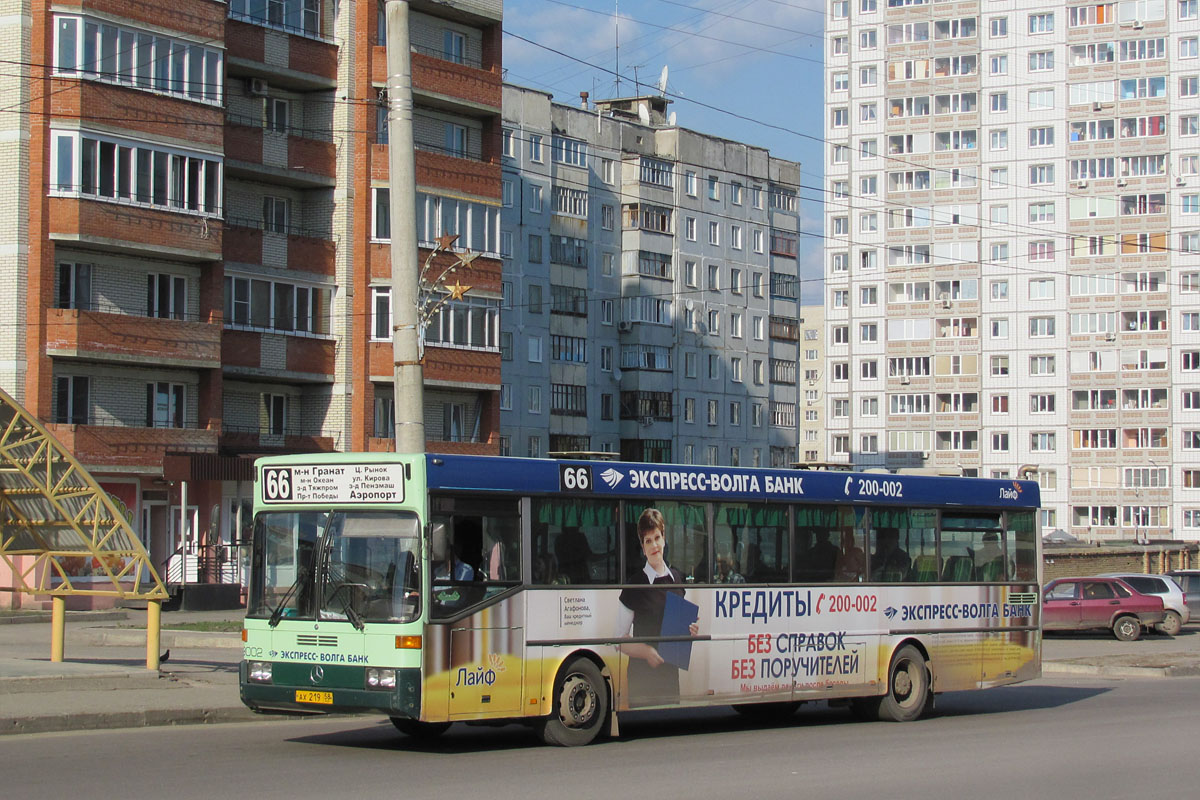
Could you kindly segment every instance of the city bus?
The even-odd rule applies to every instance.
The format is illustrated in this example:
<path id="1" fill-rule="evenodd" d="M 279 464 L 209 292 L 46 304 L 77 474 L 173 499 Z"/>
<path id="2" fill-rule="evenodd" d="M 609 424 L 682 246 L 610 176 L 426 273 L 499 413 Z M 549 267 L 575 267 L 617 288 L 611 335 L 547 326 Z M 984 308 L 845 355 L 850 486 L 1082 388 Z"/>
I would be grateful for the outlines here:
<path id="1" fill-rule="evenodd" d="M 549 744 L 582 746 L 601 734 L 618 735 L 618 716 L 631 710 L 726 705 L 750 716 L 782 717 L 808 701 L 844 705 L 860 718 L 906 721 L 922 716 L 938 693 L 1012 684 L 1041 676 L 1039 491 L 1036 482 L 891 474 L 424 454 L 344 453 L 270 457 L 257 460 L 250 581 L 240 680 L 242 702 L 260 712 L 382 714 L 411 737 L 435 737 L 456 722 L 482 724 L 527 723 Z"/>

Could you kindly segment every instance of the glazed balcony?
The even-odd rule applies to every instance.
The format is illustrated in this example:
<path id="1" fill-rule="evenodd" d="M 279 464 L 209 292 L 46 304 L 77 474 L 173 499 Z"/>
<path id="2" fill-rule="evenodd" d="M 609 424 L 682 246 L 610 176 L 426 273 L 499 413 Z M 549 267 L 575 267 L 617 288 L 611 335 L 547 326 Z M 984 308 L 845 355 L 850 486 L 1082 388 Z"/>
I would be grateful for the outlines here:
<path id="1" fill-rule="evenodd" d="M 46 353 L 53 357 L 67 357 L 101 362 L 195 369 L 217 368 L 221 364 L 221 329 L 219 325 L 205 322 L 147 317 L 74 309 L 48 309 L 46 324 Z"/>
<path id="2" fill-rule="evenodd" d="M 165 453 L 217 453 L 219 430 L 190 428 L 154 428 L 85 424 L 50 424 L 46 427 L 85 467 L 122 467 L 142 469 L 160 469 Z"/>
<path id="3" fill-rule="evenodd" d="M 72 197 L 49 197 L 49 239 L 93 250 L 182 261 L 217 261 L 222 258 L 223 224 L 219 219 L 189 214 L 165 211 L 132 204 Z"/>

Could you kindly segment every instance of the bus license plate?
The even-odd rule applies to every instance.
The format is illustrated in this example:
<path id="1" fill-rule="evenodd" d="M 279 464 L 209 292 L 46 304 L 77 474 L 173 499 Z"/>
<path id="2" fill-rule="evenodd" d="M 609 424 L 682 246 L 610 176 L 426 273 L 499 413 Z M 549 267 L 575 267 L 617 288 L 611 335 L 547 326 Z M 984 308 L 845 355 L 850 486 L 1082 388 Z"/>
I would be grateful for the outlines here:
<path id="1" fill-rule="evenodd" d="M 330 705 L 333 703 L 333 692 L 298 690 L 295 693 L 295 701 L 305 703 L 325 704 Z"/>

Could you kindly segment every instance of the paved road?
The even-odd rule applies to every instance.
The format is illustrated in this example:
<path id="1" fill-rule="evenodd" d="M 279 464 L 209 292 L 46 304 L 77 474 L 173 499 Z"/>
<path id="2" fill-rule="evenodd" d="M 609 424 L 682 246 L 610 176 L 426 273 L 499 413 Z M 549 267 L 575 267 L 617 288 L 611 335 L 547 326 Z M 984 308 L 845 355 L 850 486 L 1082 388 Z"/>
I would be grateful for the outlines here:
<path id="1" fill-rule="evenodd" d="M 120 791 L 122 796 L 209 800 L 214 796 L 243 796 L 257 800 L 362 797 L 605 798 L 623 797 L 704 798 L 912 798 L 921 800 L 1043 798 L 1170 800 L 1197 796 L 1191 763 L 1200 729 L 1200 678 L 1108 679 L 1061 676 L 1019 686 L 941 696 L 935 717 L 906 725 L 853 722 L 845 711 L 816 706 L 803 709 L 790 725 L 752 725 L 725 709 L 623 716 L 621 739 L 574 750 L 543 747 L 523 727 L 473 728 L 458 726 L 433 745 L 420 745 L 395 733 L 385 720 L 350 718 L 27 735 L 0 738 L 6 797 L 55 796 L 89 787 Z"/>

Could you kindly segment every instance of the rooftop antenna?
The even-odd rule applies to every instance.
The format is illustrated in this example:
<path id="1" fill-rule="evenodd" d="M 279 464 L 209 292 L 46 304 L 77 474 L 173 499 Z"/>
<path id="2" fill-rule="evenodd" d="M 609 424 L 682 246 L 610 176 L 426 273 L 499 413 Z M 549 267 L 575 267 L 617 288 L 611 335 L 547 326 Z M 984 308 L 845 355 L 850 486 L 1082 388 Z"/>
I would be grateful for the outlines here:
<path id="1" fill-rule="evenodd" d="M 615 92 L 614 97 L 620 98 L 620 82 L 619 55 L 619 0 L 614 0 L 614 24 L 615 46 L 615 65 L 614 69 L 615 79 Z"/>
<path id="2" fill-rule="evenodd" d="M 639 70 L 643 65 L 632 65 L 631 68 L 633 70 L 635 78 L 634 82 L 635 84 L 635 89 L 634 96 L 638 98 L 641 94 L 640 89 Z"/>

